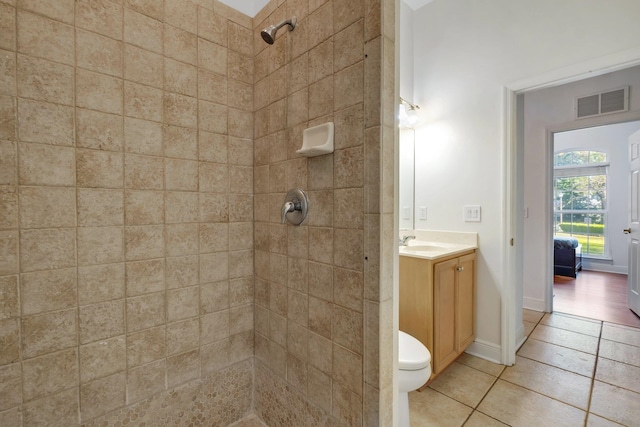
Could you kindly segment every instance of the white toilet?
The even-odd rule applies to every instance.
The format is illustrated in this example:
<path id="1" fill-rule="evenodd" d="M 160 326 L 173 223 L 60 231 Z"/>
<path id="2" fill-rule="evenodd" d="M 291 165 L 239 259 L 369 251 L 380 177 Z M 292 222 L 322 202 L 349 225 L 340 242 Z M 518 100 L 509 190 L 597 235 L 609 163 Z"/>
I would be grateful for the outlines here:
<path id="1" fill-rule="evenodd" d="M 398 381 L 399 387 L 399 427 L 410 427 L 409 404 L 408 393 L 417 389 L 426 383 L 431 374 L 431 355 L 428 349 L 418 340 L 414 337 L 400 330 L 398 343 L 399 361 Z"/>

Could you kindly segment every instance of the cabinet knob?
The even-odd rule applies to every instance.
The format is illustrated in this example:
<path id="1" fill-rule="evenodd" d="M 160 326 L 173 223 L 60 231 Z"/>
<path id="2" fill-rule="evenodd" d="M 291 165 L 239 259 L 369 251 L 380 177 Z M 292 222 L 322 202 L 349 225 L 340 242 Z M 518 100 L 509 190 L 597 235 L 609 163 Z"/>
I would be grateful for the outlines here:
<path id="1" fill-rule="evenodd" d="M 464 267 L 462 266 L 458 266 L 456 270 L 459 272 L 462 272 L 464 269 Z"/>

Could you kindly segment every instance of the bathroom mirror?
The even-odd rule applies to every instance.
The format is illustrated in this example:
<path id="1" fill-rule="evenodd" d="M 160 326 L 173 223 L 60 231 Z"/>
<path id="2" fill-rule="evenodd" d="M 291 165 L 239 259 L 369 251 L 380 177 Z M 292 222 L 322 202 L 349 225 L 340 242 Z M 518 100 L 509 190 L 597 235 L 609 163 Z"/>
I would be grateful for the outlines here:
<path id="1" fill-rule="evenodd" d="M 408 128 L 401 128 L 399 134 L 399 210 L 399 226 L 400 230 L 407 229 L 415 229 L 414 221 L 415 211 L 414 201 L 415 197 L 415 164 L 414 160 L 415 154 L 415 133 L 414 129 Z"/>

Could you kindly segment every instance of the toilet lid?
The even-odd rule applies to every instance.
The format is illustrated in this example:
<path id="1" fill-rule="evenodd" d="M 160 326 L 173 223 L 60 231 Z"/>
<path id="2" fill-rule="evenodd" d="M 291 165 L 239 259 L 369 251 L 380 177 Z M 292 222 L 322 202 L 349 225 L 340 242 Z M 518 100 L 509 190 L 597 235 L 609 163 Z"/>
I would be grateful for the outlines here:
<path id="1" fill-rule="evenodd" d="M 399 331 L 399 369 L 404 370 L 417 370 L 425 368 L 430 364 L 431 356 L 427 348 L 418 340 L 414 337 L 402 331 Z"/>

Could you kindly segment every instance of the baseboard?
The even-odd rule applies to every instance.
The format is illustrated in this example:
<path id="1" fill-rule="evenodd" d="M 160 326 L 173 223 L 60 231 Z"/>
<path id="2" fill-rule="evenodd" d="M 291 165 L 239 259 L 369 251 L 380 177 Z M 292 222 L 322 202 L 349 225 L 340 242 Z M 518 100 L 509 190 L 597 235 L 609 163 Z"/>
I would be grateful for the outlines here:
<path id="1" fill-rule="evenodd" d="M 543 312 L 545 311 L 545 305 L 544 301 L 540 299 L 536 299 L 527 297 L 523 297 L 523 308 L 536 311 Z"/>
<path id="2" fill-rule="evenodd" d="M 498 364 L 502 364 L 501 350 L 501 346 L 488 342 L 482 340 L 476 339 L 466 350 L 465 352 L 476 357 Z"/>
<path id="3" fill-rule="evenodd" d="M 628 267 L 624 266 L 608 265 L 604 263 L 591 262 L 583 260 L 583 270 L 592 271 L 602 272 L 628 275 Z M 580 272 L 577 273 L 580 274 Z"/>
<path id="4" fill-rule="evenodd" d="M 522 323 L 521 322 L 516 331 L 516 352 L 517 352 L 527 339 L 527 336 L 525 336 L 525 331 L 524 324 Z"/>

